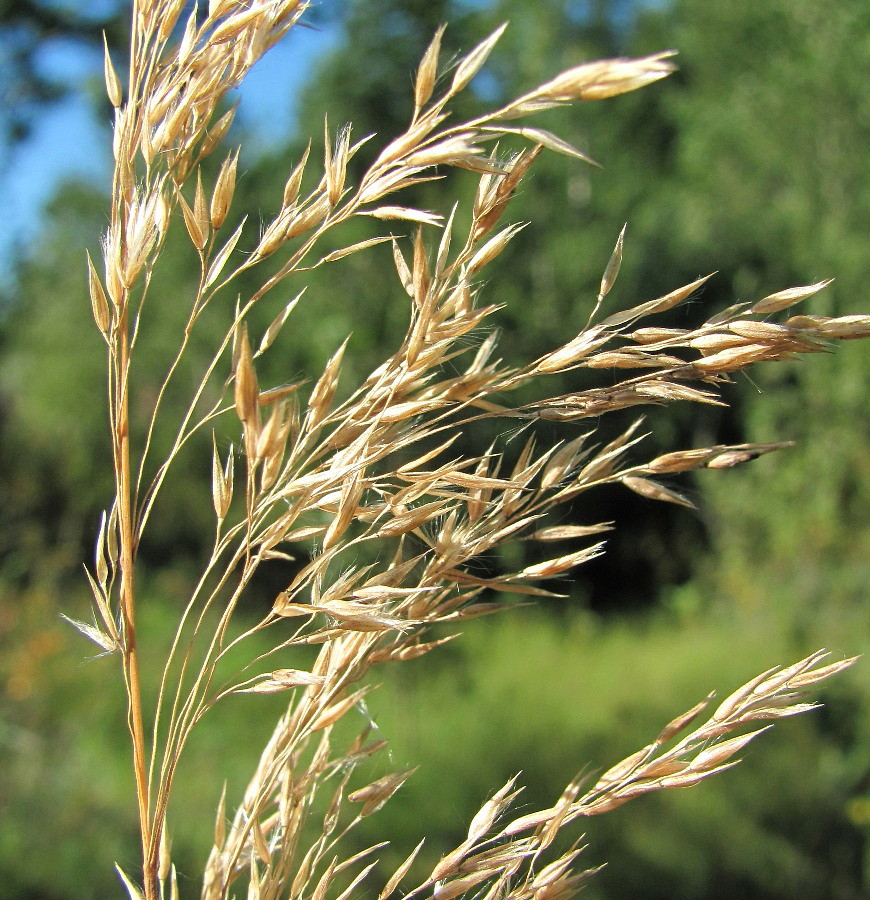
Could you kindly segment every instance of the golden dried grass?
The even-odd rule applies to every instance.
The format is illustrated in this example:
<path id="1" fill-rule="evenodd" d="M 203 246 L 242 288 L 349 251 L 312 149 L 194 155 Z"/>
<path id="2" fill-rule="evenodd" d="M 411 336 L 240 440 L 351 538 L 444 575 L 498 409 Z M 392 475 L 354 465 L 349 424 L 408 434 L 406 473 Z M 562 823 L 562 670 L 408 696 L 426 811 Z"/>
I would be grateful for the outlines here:
<path id="1" fill-rule="evenodd" d="M 340 840 L 357 822 L 381 808 L 412 773 L 406 769 L 351 790 L 354 766 L 383 748 L 383 741 L 336 746 L 335 725 L 364 700 L 364 676 L 383 662 L 413 660 L 446 642 L 426 637 L 433 627 L 494 611 L 481 595 L 490 590 L 547 595 L 539 582 L 562 575 L 603 551 L 598 541 L 516 571 L 485 577 L 472 571 L 474 560 L 509 541 L 586 540 L 610 525 L 564 525 L 553 514 L 592 487 L 612 483 L 666 502 L 689 502 L 655 478 L 702 467 L 729 467 L 777 449 L 781 444 L 746 444 L 675 451 L 641 464 L 630 460 L 639 422 L 603 447 L 592 443 L 592 433 L 540 450 L 531 438 L 509 472 L 495 447 L 477 459 L 449 455 L 457 435 L 481 420 L 576 422 L 628 407 L 682 401 L 721 404 L 718 389 L 746 365 L 820 351 L 833 340 L 868 336 L 870 316 L 761 318 L 788 308 L 828 283 L 787 290 L 726 310 L 693 330 L 638 324 L 687 300 L 706 278 L 598 320 L 618 273 L 626 230 L 621 230 L 584 330 L 536 359 L 511 365 L 496 357 L 495 305 L 481 305 L 481 272 L 508 247 L 521 226 L 501 223 L 514 193 L 543 148 L 585 158 L 562 139 L 539 128 L 506 124 L 546 108 L 614 96 L 664 78 L 674 69 L 670 53 L 577 65 L 487 116 L 449 125 L 449 104 L 483 66 L 503 27 L 457 61 L 445 93 L 436 96 L 441 30 L 437 32 L 416 73 L 413 116 L 405 133 L 388 141 L 358 183 L 348 181 L 348 164 L 362 145 L 348 126 L 326 131 L 322 175 L 310 194 L 301 193 L 311 147 L 289 174 L 280 207 L 245 258 L 235 251 L 246 222 L 230 224 L 239 150 L 229 151 L 209 192 L 200 163 L 220 146 L 234 113 L 216 114 L 227 92 L 304 14 L 307 0 L 216 0 L 202 20 L 194 10 L 173 40 L 185 0 L 143 0 L 135 5 L 127 94 L 106 53 L 106 90 L 116 111 L 111 219 L 103 244 L 103 274 L 87 260 L 94 320 L 107 343 L 116 497 L 100 527 L 92 583 L 98 626 L 78 625 L 87 636 L 120 656 L 128 698 L 143 854 L 142 888 L 123 876 L 131 897 L 176 896 L 167 818 L 175 773 L 191 732 L 204 713 L 230 695 L 287 692 L 288 704 L 234 813 L 217 810 L 213 849 L 205 867 L 203 897 L 226 897 L 237 879 L 248 878 L 250 897 L 349 896 L 370 871 L 376 847 L 343 859 Z M 512 781 L 482 805 L 465 838 L 408 896 L 558 897 L 572 896 L 588 873 L 576 870 L 579 844 L 555 859 L 542 857 L 562 827 L 651 791 L 692 785 L 729 767 L 764 722 L 812 709 L 803 690 L 851 664 L 851 659 L 823 666 L 821 653 L 792 666 L 761 674 L 727 699 L 704 724 L 677 740 L 706 707 L 706 701 L 671 723 L 653 743 L 608 770 L 590 787 L 575 779 L 551 808 L 511 819 L 507 810 L 518 792 Z M 248 315 L 278 284 L 390 238 L 368 240 L 320 255 L 321 237 L 359 215 L 415 226 L 411 260 L 393 239 L 396 275 L 410 298 L 408 331 L 401 345 L 340 403 L 335 403 L 346 343 L 336 350 L 304 400 L 300 384 L 262 390 L 255 361 L 274 343 L 302 293 L 278 312 L 253 354 L 248 333 Z M 216 519 L 213 549 L 183 610 L 162 674 L 157 708 L 146 712 L 140 692 L 135 551 L 179 449 L 221 415 L 239 419 L 245 478 L 236 480 L 236 455 L 213 449 L 212 496 Z M 181 216 L 203 275 L 174 359 L 153 408 L 144 445 L 131 446 L 129 414 L 137 328 L 155 328 L 143 307 L 171 218 Z M 168 457 L 154 465 L 151 440 L 164 395 L 199 320 L 215 297 L 276 253 L 280 266 L 240 303 L 180 422 Z M 480 178 L 469 227 L 460 237 L 454 214 L 402 206 L 392 195 L 432 177 L 444 165 L 468 169 Z M 275 598 L 271 612 L 245 633 L 230 639 L 232 618 L 259 568 L 313 541 L 316 551 Z M 607 385 L 511 406 L 512 391 L 544 376 L 582 368 L 629 372 Z M 273 650 L 230 684 L 215 685 L 216 668 L 255 631 L 274 634 Z M 306 846 L 304 827 L 325 790 L 332 791 L 317 838 Z M 203 414 L 207 383 L 222 370 L 229 373 L 224 394 Z M 506 134 L 528 140 L 529 149 L 502 156 L 492 144 Z M 416 850 L 384 884 L 380 897 L 393 896 L 410 869 Z M 295 648 L 313 648 L 317 656 L 309 669 L 286 665 Z M 353 550 L 377 545 L 381 565 L 359 565 Z"/>

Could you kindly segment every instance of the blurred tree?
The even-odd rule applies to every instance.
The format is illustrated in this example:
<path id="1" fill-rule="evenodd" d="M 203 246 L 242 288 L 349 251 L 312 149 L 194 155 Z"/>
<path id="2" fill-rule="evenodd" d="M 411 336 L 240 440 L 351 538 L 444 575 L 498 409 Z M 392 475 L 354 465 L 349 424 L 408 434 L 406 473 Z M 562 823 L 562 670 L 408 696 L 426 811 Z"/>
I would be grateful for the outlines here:
<path id="1" fill-rule="evenodd" d="M 588 17 L 553 6 L 553 16 L 531 16 L 522 4 L 505 3 L 503 8 L 472 12 L 465 4 L 384 0 L 374 16 L 369 5 L 355 2 L 345 9 L 345 40 L 319 64 L 301 103 L 299 134 L 315 136 L 308 178 L 316 178 L 322 147 L 322 116 L 326 110 L 332 130 L 351 120 L 356 135 L 394 135 L 406 126 L 410 113 L 413 72 L 438 23 L 450 21 L 441 58 L 453 60 L 509 16 L 519 19 L 466 101 L 468 114 L 506 98 L 579 61 L 616 51 L 627 35 L 623 3 L 598 2 Z M 593 104 L 576 121 L 558 110 L 541 121 L 582 147 L 593 142 L 612 166 L 606 176 L 576 160 L 545 155 L 513 215 L 534 222 L 483 295 L 504 304 L 504 348 L 518 358 L 529 358 L 563 339 L 567 328 L 580 328 L 591 307 L 600 277 L 620 226 L 656 173 L 654 157 L 642 168 L 623 160 L 622 133 L 645 134 L 648 147 L 664 143 L 656 113 L 657 92 L 648 90 L 646 98 L 617 100 L 610 118 Z M 51 372 L 79 371 L 78 344 L 67 339 L 77 329 L 90 334 L 89 313 L 74 261 L 65 259 L 77 242 L 68 229 L 97 238 L 99 218 L 74 226 L 80 206 L 73 192 L 59 201 L 39 255 L 22 270 L 20 301 L 6 329 L 12 364 L 5 377 L 10 427 L 19 415 L 31 440 L 63 449 L 69 458 L 87 463 L 104 451 L 102 429 L 85 414 L 67 428 L 72 410 L 81 410 L 81 395 L 98 395 L 102 374 L 57 379 Z M 308 292 L 296 317 L 316 306 L 319 315 L 307 318 L 304 333 L 286 329 L 283 356 L 264 361 L 263 384 L 286 382 L 318 367 L 348 333 L 353 331 L 345 387 L 379 364 L 382 346 L 400 342 L 407 316 L 406 300 L 393 272 L 389 249 L 380 248 L 307 275 Z M 618 536 L 609 559 L 582 576 L 580 591 L 601 608 L 652 603 L 657 585 L 685 579 L 698 520 L 678 510 L 669 515 L 627 492 L 606 498 L 584 514 L 596 519 L 616 516 L 633 527 Z M 298 138 L 282 151 L 250 164 L 240 179 L 234 204 L 255 222 L 275 208 L 286 177 L 305 147 Z M 187 538 L 185 501 L 191 482 L 166 495 L 146 554 L 165 563 L 194 551 Z M 155 277 L 146 315 L 177 317 L 194 261 L 184 237 Z M 178 413 L 213 326 L 206 321 L 166 400 L 166 422 Z M 157 343 L 139 352 L 149 390 L 156 391 L 174 348 Z M 94 484 L 81 468 L 69 484 L 68 507 L 94 518 Z M 450 211 L 443 184 L 422 187 L 402 201 L 426 208 L 438 198 L 442 214 Z M 359 221 L 349 224 L 358 239 L 391 232 L 407 235 L 407 225 Z M 69 302 L 63 318 L 49 313 L 57 291 L 45 292 L 41 285 L 60 278 Z M 630 285 L 644 254 L 628 252 L 621 277 Z M 458 196 L 473 191 L 476 179 L 460 174 L 450 187 Z M 275 295 L 274 314 L 291 298 Z M 359 154 L 362 161 L 379 143 L 374 140 Z M 615 294 L 627 304 L 634 296 L 618 288 Z M 675 286 L 661 274 L 662 293 Z M 51 470 L 69 471 L 69 459 Z M 159 430 L 157 448 L 170 437 Z M 668 551 L 669 545 L 686 548 L 685 554 Z M 615 137 L 610 123 L 623 122 Z M 81 540 L 81 528 L 66 530 Z M 219 318 L 232 307 L 228 297 Z M 209 475 L 188 473 L 196 481 Z"/>
<path id="2" fill-rule="evenodd" d="M 560 110 L 540 115 L 540 121 L 604 162 L 604 173 L 563 157 L 542 156 L 513 214 L 534 223 L 518 239 L 484 296 L 503 303 L 504 349 L 523 359 L 540 352 L 586 319 L 616 234 L 625 220 L 629 225 L 622 271 L 608 304 L 624 304 L 653 297 L 717 267 L 722 271 L 701 297 L 705 307 L 835 271 L 839 278 L 832 302 L 857 292 L 856 277 L 843 270 L 844 258 L 858 263 L 867 210 L 859 199 L 849 203 L 849 184 L 860 184 L 865 156 L 844 148 L 861 146 L 861 117 L 832 116 L 846 89 L 855 92 L 853 108 L 861 109 L 860 76 L 845 74 L 830 97 L 836 63 L 822 51 L 840 36 L 862 32 L 848 3 L 821 28 L 802 27 L 798 7 L 789 15 L 746 10 L 744 15 L 687 1 L 667 11 L 617 2 L 553 3 L 548 15 L 532 14 L 525 4 L 504 0 L 491 10 L 470 12 L 466 4 L 385 1 L 376 10 L 357 2 L 346 8 L 345 41 L 322 61 L 301 104 L 300 134 L 315 134 L 315 155 L 322 151 L 322 112 L 328 111 L 332 130 L 349 119 L 358 134 L 394 134 L 407 123 L 414 67 L 439 21 L 454 23 L 445 36 L 445 59 L 470 46 L 505 17 L 514 22 L 477 83 L 469 104 L 492 104 L 566 66 L 601 54 L 658 49 L 672 42 L 684 46 L 684 70 L 676 83 L 567 115 Z M 377 364 L 380 346 L 399 340 L 406 314 L 400 288 L 390 274 L 389 251 L 383 248 L 313 274 L 306 303 L 319 309 L 303 336 L 290 333 L 281 370 L 263 372 L 277 382 L 310 370 L 351 330 L 355 378 Z M 623 526 L 605 559 L 582 575 L 582 591 L 598 606 L 650 604 L 663 586 L 686 580 L 700 549 L 697 516 L 676 509 L 670 515 L 629 494 L 608 497 L 588 515 L 618 516 Z M 861 383 L 859 354 L 843 353 L 823 380 L 809 364 L 759 377 L 804 386 L 781 401 L 760 404 L 752 434 L 760 440 L 781 433 L 798 436 L 804 421 L 822 423 L 821 406 L 841 405 L 840 420 L 855 416 Z M 38 341 L 48 340 L 50 316 L 27 316 L 32 337 L 15 343 L 34 365 L 14 392 L 20 409 L 28 390 L 55 400 L 56 414 L 43 402 L 30 404 L 32 422 L 61 422 L 76 405 L 36 362 Z M 257 216 L 269 213 L 304 145 L 299 143 L 250 166 L 240 181 L 235 204 Z M 739 410 L 734 416 L 692 413 L 692 419 L 652 417 L 659 446 L 700 442 L 708 432 L 735 439 L 744 433 Z M 855 429 L 853 449 L 838 462 L 840 482 L 811 503 L 816 528 L 827 527 L 826 548 L 834 545 L 838 515 L 831 498 L 860 498 L 847 479 L 860 476 L 866 436 Z M 155 295 L 174 311 L 185 279 L 185 251 L 180 247 L 173 265 L 157 276 Z M 723 52 L 703 27 L 712 15 L 728 46 L 747 48 L 736 72 L 726 68 L 736 56 Z M 745 517 L 712 513 L 704 523 L 742 521 L 734 539 L 756 547 L 756 537 Z M 189 549 L 170 526 L 180 516 L 166 509 L 167 535 L 158 550 L 184 554 Z M 23 282 L 51 272 L 60 260 L 49 245 Z M 837 57 L 852 72 L 860 72 L 860 49 L 851 46 Z M 354 222 L 360 237 L 408 229 Z M 742 474 L 720 477 L 723 504 Z M 433 193 L 424 186 L 406 202 L 427 206 Z M 165 346 L 153 359 L 155 383 L 171 349 Z M 783 503 L 789 503 L 791 477 L 782 469 Z M 787 43 L 771 29 L 778 22 L 790 23 Z M 468 193 L 475 179 L 459 177 L 454 190 Z M 788 464 L 784 457 L 754 465 L 756 470 Z M 825 456 L 825 436 L 805 442 Z M 799 92 L 805 102 L 783 102 L 789 91 Z M 802 41 L 812 44 L 802 54 L 789 54 Z M 56 369 L 61 369 L 60 347 L 52 348 Z M 813 159 L 820 146 L 832 158 Z M 766 199 L 759 209 L 748 204 L 760 196 Z M 824 70 L 811 74 L 813 58 Z M 276 310 L 290 297 L 275 297 Z"/>
<path id="3" fill-rule="evenodd" d="M 653 240 L 651 225 L 698 270 L 721 269 L 709 293 L 725 290 L 735 299 L 753 300 L 785 284 L 807 284 L 833 275 L 837 281 L 798 313 L 845 314 L 856 312 L 866 299 L 866 236 L 870 228 L 870 158 L 865 150 L 870 142 L 870 8 L 859 0 L 849 0 L 824 10 L 811 0 L 727 4 L 680 0 L 664 16 L 656 15 L 639 39 L 641 49 L 658 45 L 662 31 L 680 48 L 682 72 L 678 87 L 663 94 L 666 111 L 673 121 L 672 176 L 655 182 L 639 217 L 643 243 Z M 759 372 L 754 384 L 738 384 L 739 413 L 723 425 L 738 439 L 794 438 L 798 447 L 724 479 L 706 478 L 704 490 L 715 547 L 712 563 L 717 591 L 750 607 L 774 603 L 801 633 L 826 617 L 835 628 L 838 616 L 866 605 L 866 585 L 870 577 L 870 418 L 867 414 L 868 356 L 855 345 L 827 358 Z M 754 502 L 763 489 L 765 504 Z"/>

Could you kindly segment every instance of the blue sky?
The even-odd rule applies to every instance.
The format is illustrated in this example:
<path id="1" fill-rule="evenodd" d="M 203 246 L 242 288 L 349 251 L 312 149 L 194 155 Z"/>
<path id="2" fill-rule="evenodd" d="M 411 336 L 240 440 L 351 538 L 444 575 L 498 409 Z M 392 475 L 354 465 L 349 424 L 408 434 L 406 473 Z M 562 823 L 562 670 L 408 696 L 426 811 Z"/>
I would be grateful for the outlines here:
<path id="1" fill-rule="evenodd" d="M 41 211 L 64 179 L 83 178 L 108 186 L 110 175 L 110 121 L 97 121 L 95 95 L 104 90 L 102 53 L 65 38 L 46 41 L 38 52 L 36 61 L 43 76 L 75 88 L 60 102 L 37 109 L 28 139 L 12 147 L 0 145 L 0 203 L 4 227 L 0 229 L 0 285 L 9 277 L 11 260 L 17 248 L 31 245 L 41 225 Z M 317 58 L 339 40 L 339 26 L 329 23 L 319 30 L 306 27 L 296 28 L 254 67 L 242 88 L 237 122 L 247 131 L 246 150 L 265 149 L 285 141 L 295 126 L 296 97 Z M 71 6 L 100 20 L 119 5 L 119 0 L 41 0 L 45 6 Z M 622 0 L 626 13 L 645 5 L 659 4 L 663 0 Z M 587 0 L 574 0 L 568 8 L 581 16 L 588 13 Z M 486 7 L 492 0 L 456 0 L 459 6 Z M 9 69 L 0 46 L 0 75 Z M 7 93 L 14 94 L 14 85 L 0 85 Z"/>
<path id="2" fill-rule="evenodd" d="M 36 60 L 42 74 L 75 87 L 63 101 L 39 108 L 27 139 L 14 147 L 0 148 L 0 198 L 4 227 L 0 229 L 0 280 L 8 278 L 12 258 L 18 247 L 26 247 L 40 230 L 42 210 L 64 179 L 83 178 L 108 186 L 111 172 L 110 121 L 98 121 L 93 100 L 96 90 L 103 90 L 103 54 L 85 49 L 69 40 L 47 41 L 40 49 Z M 252 134 L 248 145 L 265 149 L 286 139 L 295 125 L 296 95 L 318 57 L 336 43 L 338 35 L 335 29 L 296 28 L 254 67 L 242 88 L 237 122 Z"/>

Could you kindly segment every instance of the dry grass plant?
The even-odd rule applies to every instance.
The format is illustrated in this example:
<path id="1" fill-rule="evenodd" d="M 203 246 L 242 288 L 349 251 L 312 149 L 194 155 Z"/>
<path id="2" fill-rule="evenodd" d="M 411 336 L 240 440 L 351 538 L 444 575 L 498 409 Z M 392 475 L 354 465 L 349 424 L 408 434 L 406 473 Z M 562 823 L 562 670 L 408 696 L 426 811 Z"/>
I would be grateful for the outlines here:
<path id="1" fill-rule="evenodd" d="M 239 151 L 230 150 L 208 189 L 201 162 L 218 149 L 234 114 L 215 112 L 260 56 L 300 20 L 307 0 L 211 0 L 207 14 L 178 21 L 186 0 L 135 1 L 126 92 L 106 52 L 107 93 L 115 109 L 113 196 L 101 270 L 88 259 L 93 316 L 108 348 L 108 402 L 117 494 L 101 524 L 91 576 L 97 624 L 77 627 L 121 660 L 127 695 L 143 854 L 142 876 L 122 876 L 132 897 L 178 896 L 167 818 L 178 763 L 200 718 L 229 695 L 286 692 L 289 700 L 235 813 L 217 810 L 213 849 L 205 866 L 202 897 L 226 897 L 241 878 L 250 897 L 350 897 L 371 871 L 376 847 L 345 858 L 341 840 L 355 824 L 381 807 L 411 774 L 403 770 L 361 787 L 351 785 L 355 765 L 382 749 L 383 741 L 336 747 L 335 726 L 366 697 L 365 675 L 379 665 L 416 659 L 444 643 L 430 629 L 492 612 L 489 591 L 546 595 L 540 585 L 601 553 L 608 524 L 558 525 L 552 512 L 602 484 L 622 485 L 648 498 L 688 503 L 658 478 L 703 467 L 727 468 L 773 450 L 779 444 L 744 444 L 674 452 L 639 464 L 628 456 L 641 437 L 637 424 L 603 447 L 592 442 L 593 430 L 543 449 L 530 439 L 509 471 L 495 446 L 476 459 L 450 453 L 459 432 L 482 420 L 582 422 L 622 408 L 683 401 L 719 404 L 718 387 L 752 363 L 787 359 L 870 333 L 870 316 L 772 318 L 828 283 L 795 288 L 729 308 L 693 330 L 639 323 L 687 300 L 707 279 L 605 316 L 602 305 L 619 272 L 623 240 L 620 234 L 583 330 L 540 358 L 512 365 L 496 356 L 495 304 L 481 302 L 484 268 L 510 245 L 521 225 L 501 224 L 512 196 L 543 148 L 584 157 L 547 130 L 516 123 L 544 109 L 619 95 L 662 79 L 672 71 L 671 53 L 577 65 L 490 114 L 458 124 L 450 119 L 450 102 L 481 69 L 504 29 L 499 29 L 443 73 L 439 71 L 440 30 L 421 61 L 414 86 L 414 112 L 407 130 L 387 143 L 357 184 L 348 183 L 347 166 L 365 140 L 354 140 L 349 124 L 326 134 L 323 162 L 307 152 L 288 175 L 280 211 L 260 232 L 247 255 L 236 250 L 246 222 L 229 224 Z M 575 779 L 551 808 L 515 817 L 508 810 L 519 789 L 507 783 L 475 815 L 464 840 L 418 885 L 401 888 L 408 897 L 556 898 L 574 895 L 586 874 L 575 867 L 579 844 L 554 859 L 545 855 L 561 828 L 651 791 L 692 785 L 735 764 L 735 756 L 773 720 L 812 709 L 803 691 L 852 662 L 827 664 L 819 652 L 795 664 L 761 674 L 728 698 L 700 725 L 708 700 L 673 721 L 651 744 L 589 783 Z M 261 388 L 256 361 L 274 341 L 299 300 L 302 273 L 391 239 L 396 273 L 409 298 L 405 340 L 341 403 L 335 401 L 345 345 L 339 347 L 307 393 L 301 385 Z M 212 552 L 182 610 L 153 710 L 142 703 L 137 622 L 137 550 L 168 471 L 191 437 L 234 415 L 240 424 L 241 460 L 214 445 L 212 493 L 216 522 Z M 172 217 L 182 217 L 201 270 L 198 289 L 142 444 L 132 446 L 129 415 L 136 386 L 130 372 L 140 330 L 161 327 L 149 318 L 148 289 Z M 233 321 L 191 397 L 167 459 L 154 461 L 151 443 L 165 392 L 198 324 L 218 295 L 226 299 L 238 277 L 275 255 L 281 262 L 254 293 L 238 298 Z M 459 228 L 460 217 L 394 203 L 401 189 L 435 178 L 446 166 L 468 169 L 479 179 L 468 230 Z M 234 634 L 234 615 L 260 567 L 300 555 L 310 555 L 256 626 Z M 577 550 L 507 574 L 484 576 L 471 563 L 506 542 L 577 540 Z M 512 391 L 545 375 L 601 368 L 619 375 L 604 386 L 511 406 Z M 318 254 L 323 236 L 356 215 L 411 225 L 411 252 L 389 235 Z M 228 683 L 218 683 L 216 668 L 253 633 L 268 629 L 273 649 Z M 274 302 L 285 282 L 292 286 L 266 333 L 253 345 L 246 324 L 253 307 Z M 379 889 L 381 898 L 397 895 L 417 851 Z M 377 546 L 380 564 L 360 565 L 354 554 L 366 545 Z M 525 138 L 526 150 L 499 153 L 496 140 Z M 323 170 L 313 191 L 302 192 L 305 168 Z M 313 666 L 300 667 L 299 647 L 317 650 Z M 306 843 L 304 824 L 317 814 L 317 838 Z"/>

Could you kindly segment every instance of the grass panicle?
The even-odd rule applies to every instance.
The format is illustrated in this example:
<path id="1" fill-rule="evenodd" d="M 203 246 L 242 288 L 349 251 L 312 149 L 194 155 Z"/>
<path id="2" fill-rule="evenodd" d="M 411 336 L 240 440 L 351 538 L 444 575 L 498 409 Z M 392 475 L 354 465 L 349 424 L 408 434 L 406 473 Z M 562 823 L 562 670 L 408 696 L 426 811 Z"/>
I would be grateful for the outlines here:
<path id="1" fill-rule="evenodd" d="M 495 51 L 503 26 L 457 61 L 442 79 L 439 29 L 421 61 L 412 91 L 413 113 L 405 133 L 384 139 L 325 122 L 322 157 L 312 143 L 288 174 L 280 208 L 261 228 L 232 218 L 239 148 L 220 150 L 233 116 L 225 98 L 264 53 L 302 20 L 307 0 L 221 0 L 192 10 L 181 0 L 141 0 L 135 4 L 126 86 L 106 52 L 106 91 L 115 110 L 113 193 L 101 267 L 87 259 L 94 320 L 107 345 L 108 396 L 116 492 L 101 523 L 91 581 L 98 625 L 77 627 L 120 659 L 127 696 L 142 845 L 142 872 L 123 876 L 130 896 L 152 900 L 177 891 L 170 841 L 173 783 L 186 746 L 201 717 L 233 695 L 284 693 L 288 701 L 241 799 L 222 798 L 201 896 L 226 897 L 244 881 L 250 897 L 350 897 L 364 878 L 370 886 L 379 845 L 347 855 L 342 838 L 390 799 L 414 773 L 407 768 L 359 785 L 354 771 L 385 746 L 365 731 L 348 745 L 337 726 L 364 703 L 374 668 L 434 652 L 450 638 L 432 629 L 496 611 L 491 592 L 547 597 L 544 585 L 600 554 L 609 522 L 565 523 L 564 510 L 592 488 L 613 484 L 664 502 L 690 503 L 663 479 L 692 469 L 736 466 L 784 445 L 773 443 L 692 448 L 639 461 L 640 419 L 609 443 L 595 442 L 595 424 L 607 412 L 682 401 L 721 405 L 720 388 L 745 367 L 827 350 L 832 341 L 870 335 L 870 316 L 791 316 L 790 307 L 828 284 L 823 281 L 731 307 L 696 328 L 660 327 L 655 316 L 691 299 L 706 277 L 626 309 L 609 308 L 627 234 L 621 230 L 584 329 L 535 359 L 508 362 L 497 355 L 499 304 L 488 301 L 487 271 L 525 225 L 507 220 L 511 199 L 543 150 L 586 158 L 558 136 L 523 121 L 541 110 L 612 97 L 657 82 L 675 70 L 671 52 L 577 65 L 489 114 L 458 122 L 450 105 Z M 578 869 L 579 843 L 553 857 L 547 853 L 562 828 L 652 791 L 693 785 L 734 765 L 741 751 L 770 721 L 814 708 L 804 691 L 850 664 L 815 654 L 792 666 L 762 674 L 732 695 L 699 727 L 707 701 L 669 724 L 657 739 L 597 778 L 573 780 L 551 808 L 514 817 L 515 781 L 505 784 L 474 816 L 465 839 L 417 886 L 406 884 L 418 848 L 385 880 L 379 896 L 568 897 L 590 873 Z M 355 385 L 344 380 L 346 341 L 309 383 L 262 384 L 258 366 L 289 318 L 305 316 L 304 273 L 374 247 L 391 240 L 398 285 L 408 294 L 406 335 L 377 368 Z M 212 492 L 215 520 L 212 550 L 181 609 L 153 708 L 142 698 L 136 556 L 168 474 L 192 437 L 236 419 L 236 449 L 213 439 Z M 138 332 L 162 327 L 149 313 L 148 290 L 172 220 L 182 221 L 200 276 L 178 344 L 143 428 L 131 428 L 131 410 L 142 411 L 134 365 Z M 201 322 L 217 297 L 238 299 L 235 313 L 178 422 L 166 422 L 163 400 Z M 534 431 L 537 422 L 582 423 L 552 447 L 529 440 L 511 464 L 497 445 L 470 459 L 454 448 L 460 435 L 491 419 Z M 437 178 L 448 167 L 468 170 L 479 184 L 470 210 L 421 209 L 401 203 L 402 190 Z M 512 571 L 490 574 L 475 562 L 508 543 L 567 541 L 575 548 Z M 237 616 L 259 572 L 277 561 L 294 563 L 293 573 L 259 621 Z M 323 238 L 359 215 L 408 230 L 335 247 Z M 547 397 L 547 375 L 606 369 L 599 386 Z M 229 679 L 224 667 L 265 631 L 272 651 L 252 657 Z M 369 141 L 377 147 L 372 164 L 355 180 L 348 165 Z M 158 427 L 174 434 L 166 458 L 156 458 L 154 435 Z M 251 312 L 266 307 L 272 326 L 254 336 Z M 202 163 L 218 150 L 225 154 L 212 184 Z M 498 140 L 526 142 L 525 150 L 502 151 Z M 276 298 L 286 281 L 294 300 Z"/>

